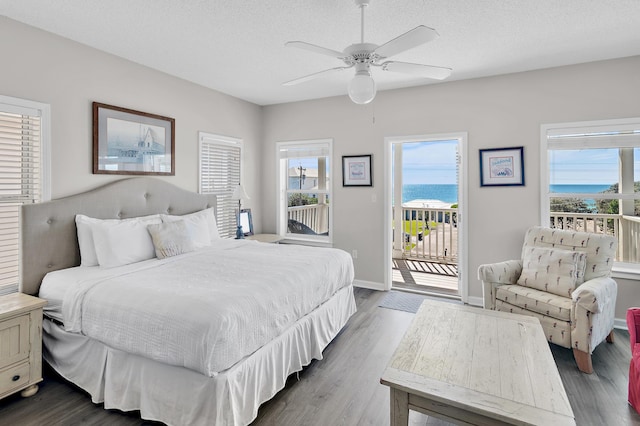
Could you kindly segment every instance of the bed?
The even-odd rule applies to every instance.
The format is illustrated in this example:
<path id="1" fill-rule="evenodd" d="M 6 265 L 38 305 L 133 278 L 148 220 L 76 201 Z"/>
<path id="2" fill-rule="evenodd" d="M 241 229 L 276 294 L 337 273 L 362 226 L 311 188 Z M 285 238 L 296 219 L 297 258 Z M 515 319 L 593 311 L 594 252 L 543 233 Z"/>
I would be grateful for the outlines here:
<path id="1" fill-rule="evenodd" d="M 120 235 L 111 227 L 147 220 L 162 215 L 161 223 L 177 220 L 180 227 L 216 207 L 216 197 L 188 192 L 156 178 L 131 178 L 117 181 L 91 191 L 50 202 L 23 206 L 21 213 L 21 291 L 49 300 L 43 323 L 43 357 L 61 376 L 88 392 L 95 403 L 104 403 L 105 409 L 139 410 L 142 418 L 172 425 L 247 425 L 256 418 L 259 406 L 284 387 L 287 377 L 317 359 L 322 359 L 322 351 L 333 340 L 356 310 L 352 287 L 353 266 L 349 255 L 341 250 L 261 243 L 254 241 L 211 238 L 212 243 L 174 255 L 131 262 L 107 264 L 100 228 L 92 228 L 101 266 L 79 266 L 88 260 L 85 237 L 77 233 L 76 215 L 109 221 L 107 236 Z M 127 249 L 113 242 L 115 248 L 109 256 L 125 256 Z"/>

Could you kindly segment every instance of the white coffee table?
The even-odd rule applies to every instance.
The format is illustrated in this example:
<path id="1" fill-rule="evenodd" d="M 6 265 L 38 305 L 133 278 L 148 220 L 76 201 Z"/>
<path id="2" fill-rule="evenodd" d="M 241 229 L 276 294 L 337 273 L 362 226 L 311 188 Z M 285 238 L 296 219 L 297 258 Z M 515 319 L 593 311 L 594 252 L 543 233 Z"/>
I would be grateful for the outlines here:
<path id="1" fill-rule="evenodd" d="M 408 411 L 412 409 L 428 415 L 458 423 L 478 425 L 575 425 L 574 416 L 543 330 L 537 318 L 471 307 L 450 303 L 425 300 L 419 310 L 381 377 L 381 383 L 390 387 L 391 425 L 408 425 Z"/>

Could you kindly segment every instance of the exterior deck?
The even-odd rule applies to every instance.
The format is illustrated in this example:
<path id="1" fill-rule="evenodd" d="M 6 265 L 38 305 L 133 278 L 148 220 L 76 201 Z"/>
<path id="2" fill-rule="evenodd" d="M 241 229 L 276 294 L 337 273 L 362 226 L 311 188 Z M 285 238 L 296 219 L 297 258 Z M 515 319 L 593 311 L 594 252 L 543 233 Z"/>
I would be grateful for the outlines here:
<path id="1" fill-rule="evenodd" d="M 398 289 L 408 291 L 424 293 L 435 293 L 455 297 L 459 296 L 458 287 L 458 279 L 457 264 L 452 264 L 431 262 L 423 260 L 397 259 L 393 259 L 392 283 L 392 287 Z"/>

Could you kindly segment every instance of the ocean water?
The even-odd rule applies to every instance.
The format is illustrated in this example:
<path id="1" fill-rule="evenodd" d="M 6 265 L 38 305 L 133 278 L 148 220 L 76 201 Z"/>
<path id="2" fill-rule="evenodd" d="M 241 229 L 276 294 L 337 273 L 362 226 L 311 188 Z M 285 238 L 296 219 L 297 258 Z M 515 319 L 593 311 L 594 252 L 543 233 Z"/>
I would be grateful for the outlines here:
<path id="1" fill-rule="evenodd" d="M 403 187 L 402 201 L 403 203 L 417 199 L 429 199 L 438 200 L 449 203 L 457 203 L 458 185 L 454 184 L 405 184 Z"/>
<path id="2" fill-rule="evenodd" d="M 612 184 L 580 184 L 576 185 L 566 184 L 558 184 L 554 185 L 550 185 L 550 193 L 597 193 L 602 192 L 610 188 Z M 584 199 L 587 206 L 591 209 L 596 209 L 596 201 L 593 199 Z"/>
<path id="3" fill-rule="evenodd" d="M 454 184 L 403 184 L 402 203 L 417 199 L 431 199 L 440 200 L 444 202 L 453 203 L 458 202 L 457 198 L 458 192 L 458 185 Z M 607 190 L 612 184 L 602 184 L 578 185 L 560 184 L 558 185 L 550 185 L 551 192 L 562 193 L 597 193 Z M 586 200 L 588 204 L 595 203 L 593 200 Z"/>
<path id="4" fill-rule="evenodd" d="M 550 185 L 550 191 L 553 193 L 598 193 L 606 190 L 610 188 L 612 184 L 580 184 L 576 185 L 568 184 L 557 184 L 555 185 Z"/>

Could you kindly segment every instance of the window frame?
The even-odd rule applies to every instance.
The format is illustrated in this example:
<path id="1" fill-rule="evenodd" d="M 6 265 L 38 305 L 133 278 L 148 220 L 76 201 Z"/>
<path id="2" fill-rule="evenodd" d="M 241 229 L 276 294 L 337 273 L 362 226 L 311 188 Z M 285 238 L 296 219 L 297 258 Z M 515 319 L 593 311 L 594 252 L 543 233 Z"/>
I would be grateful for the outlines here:
<path id="1" fill-rule="evenodd" d="M 276 170 L 278 174 L 277 185 L 278 196 L 277 197 L 277 224 L 276 231 L 278 235 L 289 241 L 294 241 L 299 244 L 319 246 L 332 246 L 333 242 L 333 225 L 334 183 L 333 138 L 320 139 L 285 141 L 276 142 Z M 328 235 L 309 235 L 292 233 L 288 232 L 288 195 L 290 192 L 316 194 L 319 190 L 300 190 L 292 191 L 288 189 L 288 158 L 281 158 L 281 149 L 287 148 L 311 146 L 312 145 L 326 145 L 328 152 L 326 156 L 329 162 L 328 169 L 328 187 L 324 190 L 329 200 L 328 207 Z"/>
<path id="2" fill-rule="evenodd" d="M 550 185 L 549 150 L 549 137 L 565 135 L 577 135 L 594 133 L 622 132 L 640 129 L 640 117 L 630 118 L 546 124 L 541 125 L 540 138 L 540 222 L 542 226 L 550 226 L 550 196 L 549 189 Z M 610 137 L 604 136 L 589 141 L 589 137 L 575 137 L 571 143 L 571 148 L 575 149 L 584 148 L 613 148 L 617 149 L 635 147 L 640 149 L 640 142 L 628 142 L 620 143 L 621 141 L 613 138 L 623 137 L 620 135 L 614 135 Z M 614 261 L 612 275 L 617 278 L 640 280 L 640 263 Z M 615 199 L 640 199 L 640 192 L 633 195 L 621 194 Z M 593 198 L 586 194 L 579 194 L 585 198 Z M 633 181 L 633 170 L 630 171 Z M 613 144 L 607 147 L 607 142 Z M 576 194 L 566 194 L 570 197 Z M 622 168 L 618 172 L 622 174 Z M 619 178 L 618 184 L 622 183 Z M 636 135 L 640 139 L 640 134 Z"/>
<path id="3" fill-rule="evenodd" d="M 199 131 L 198 136 L 198 192 L 201 193 L 215 194 L 218 198 L 216 209 L 216 221 L 221 238 L 235 238 L 237 225 L 237 201 L 230 198 L 236 186 L 242 182 L 243 158 L 244 154 L 243 143 L 243 139 Z M 228 182 L 227 190 L 206 192 L 204 189 L 203 170 L 203 146 L 207 143 L 224 147 L 238 148 L 239 152 L 238 161 L 238 178 Z M 230 222 L 227 220 L 230 213 L 236 218 L 234 223 L 228 224 L 230 229 L 220 228 L 220 218 L 225 218 L 224 222 Z M 229 198 L 225 200 L 222 196 L 228 196 Z"/>
<path id="4" fill-rule="evenodd" d="M 24 99 L 2 95 L 0 95 L 0 111 L 10 113 L 35 116 L 40 116 L 40 149 L 41 153 L 40 162 L 40 199 L 35 202 L 43 202 L 51 200 L 51 109 L 50 105 L 45 103 Z M 18 268 L 18 281 L 15 285 L 11 284 L 4 285 L 0 287 L 0 295 L 18 292 L 21 279 L 23 266 L 20 260 L 20 249 L 18 244 L 18 251 L 16 255 L 16 260 Z M 16 231 L 18 241 L 20 237 L 20 221 Z"/>

